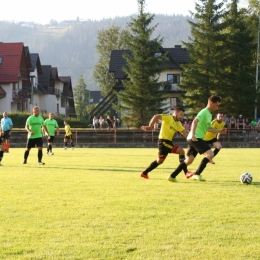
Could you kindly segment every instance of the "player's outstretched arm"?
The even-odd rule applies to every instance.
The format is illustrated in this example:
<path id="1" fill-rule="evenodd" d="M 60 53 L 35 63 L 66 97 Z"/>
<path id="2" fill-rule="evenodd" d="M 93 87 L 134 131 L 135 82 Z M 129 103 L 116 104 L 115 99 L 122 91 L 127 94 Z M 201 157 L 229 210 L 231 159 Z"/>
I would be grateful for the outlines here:
<path id="1" fill-rule="evenodd" d="M 159 122 L 157 121 L 162 119 L 162 118 L 161 114 L 156 114 L 158 115 L 154 115 L 150 121 L 149 124 L 149 126 L 142 126 L 141 129 L 145 131 L 153 129 L 154 124 L 157 122 Z"/>

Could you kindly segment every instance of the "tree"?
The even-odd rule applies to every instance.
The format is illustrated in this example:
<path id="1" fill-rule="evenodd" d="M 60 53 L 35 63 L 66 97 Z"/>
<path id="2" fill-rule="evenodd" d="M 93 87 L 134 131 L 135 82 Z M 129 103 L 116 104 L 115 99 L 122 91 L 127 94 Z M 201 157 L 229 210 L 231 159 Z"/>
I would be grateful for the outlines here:
<path id="1" fill-rule="evenodd" d="M 77 85 L 73 90 L 74 99 L 76 112 L 80 119 L 86 116 L 87 107 L 89 104 L 89 91 L 87 90 L 87 86 L 84 81 L 84 79 L 82 75 L 80 75 L 78 79 L 78 83 Z"/>
<path id="2" fill-rule="evenodd" d="M 219 86 L 221 83 L 222 66 L 224 38 L 223 31 L 226 27 L 225 23 L 221 22 L 225 15 L 225 11 L 223 9 L 223 2 L 216 4 L 216 0 L 199 0 L 202 4 L 196 3 L 196 8 L 197 13 L 192 13 L 197 21 L 188 21 L 191 27 L 191 31 L 192 37 L 189 38 L 189 42 L 183 42 L 189 53 L 190 58 L 189 63 L 183 66 L 184 72 L 183 79 L 179 87 L 186 92 L 182 98 L 189 110 L 195 114 L 203 107 L 206 106 L 206 103 L 209 96 L 213 94 L 217 94 Z"/>
<path id="3" fill-rule="evenodd" d="M 247 9 L 238 10 L 238 0 L 232 0 L 231 4 L 228 7 L 227 15 L 225 18 L 227 25 L 225 37 L 226 38 L 224 48 L 225 53 L 222 65 L 224 70 L 222 76 L 222 83 L 219 87 L 219 89 L 224 95 L 224 101 L 221 106 L 230 114 L 236 116 L 241 114 L 245 117 L 253 118 L 256 95 L 255 90 L 255 58 L 256 44 L 255 37 L 251 28 L 251 23 L 249 24 Z"/>
<path id="4" fill-rule="evenodd" d="M 131 21 L 128 23 L 129 33 L 127 36 L 127 41 L 131 55 L 124 55 L 127 66 L 123 69 L 127 76 L 127 79 L 123 80 L 124 90 L 118 93 L 117 93 L 120 103 L 118 107 L 124 116 L 122 121 L 131 122 L 131 126 L 139 127 L 144 124 L 148 123 L 152 115 L 159 112 L 165 100 L 164 93 L 159 90 L 161 84 L 159 81 L 159 75 L 162 70 L 161 66 L 166 54 L 158 55 L 154 54 L 160 50 L 163 39 L 158 37 L 151 40 L 151 36 L 157 25 L 149 27 L 154 17 L 155 16 L 144 12 L 145 4 L 145 0 L 138 0 L 139 11 L 137 18 L 131 17 Z"/>
<path id="5" fill-rule="evenodd" d="M 254 12 L 259 14 L 260 10 L 260 1 L 258 0 L 248 0 L 249 5 L 254 11 Z"/>
<path id="6" fill-rule="evenodd" d="M 113 87 L 115 83 L 114 75 L 111 73 L 109 73 L 110 54 L 112 50 L 120 50 L 126 48 L 125 40 L 126 30 L 120 31 L 120 27 L 116 26 L 111 26 L 108 30 L 103 29 L 98 32 L 98 43 L 96 47 L 97 51 L 99 54 L 99 60 L 97 65 L 95 65 L 94 78 L 101 90 L 102 95 L 105 96 L 110 92 Z"/>

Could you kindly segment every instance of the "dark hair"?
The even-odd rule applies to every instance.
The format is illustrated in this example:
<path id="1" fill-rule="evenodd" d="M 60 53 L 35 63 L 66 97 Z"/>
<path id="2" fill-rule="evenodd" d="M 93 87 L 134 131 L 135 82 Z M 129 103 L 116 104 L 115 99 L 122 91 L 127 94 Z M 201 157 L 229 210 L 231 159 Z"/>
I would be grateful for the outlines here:
<path id="1" fill-rule="evenodd" d="M 174 111 L 179 112 L 180 111 L 185 112 L 185 110 L 181 107 L 176 107 L 174 110 Z"/>
<path id="2" fill-rule="evenodd" d="M 221 102 L 222 100 L 223 99 L 219 96 L 214 95 L 210 96 L 208 100 L 214 103 Z"/>

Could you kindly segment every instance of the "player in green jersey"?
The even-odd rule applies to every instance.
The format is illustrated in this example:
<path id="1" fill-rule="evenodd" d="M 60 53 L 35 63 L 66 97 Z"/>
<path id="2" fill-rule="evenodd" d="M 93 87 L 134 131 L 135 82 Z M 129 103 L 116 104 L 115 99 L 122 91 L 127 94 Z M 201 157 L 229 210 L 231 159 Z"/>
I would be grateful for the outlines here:
<path id="1" fill-rule="evenodd" d="M 217 110 L 222 100 L 220 96 L 213 95 L 209 97 L 207 107 L 201 110 L 197 115 L 193 121 L 191 126 L 191 130 L 187 137 L 188 147 L 186 159 L 181 163 L 179 165 L 172 174 L 168 178 L 169 181 L 173 181 L 176 177 L 182 170 L 193 162 L 198 153 L 200 154 L 204 154 L 205 157 L 202 160 L 197 170 L 190 176 L 195 180 L 202 181 L 206 180 L 200 175 L 206 166 L 208 162 L 212 160 L 214 156 L 214 154 L 211 148 L 207 142 L 203 140 L 205 136 L 207 131 L 213 132 L 214 133 L 218 133 L 225 134 L 227 129 L 226 128 L 220 129 L 216 129 L 211 126 L 212 117 L 211 113 Z"/>
<path id="2" fill-rule="evenodd" d="M 46 126 L 47 127 L 49 136 L 48 137 L 46 132 L 45 134 L 47 139 L 48 144 L 47 151 L 47 155 L 54 155 L 54 153 L 52 151 L 52 144 L 54 140 L 55 134 L 55 129 L 57 129 L 57 136 L 59 136 L 59 127 L 57 122 L 54 118 L 54 114 L 53 113 L 49 113 L 49 118 L 44 121 L 44 123 Z"/>
<path id="3" fill-rule="evenodd" d="M 27 140 L 26 150 L 24 154 L 24 160 L 23 164 L 27 164 L 27 159 L 29 155 L 30 149 L 36 146 L 38 147 L 38 164 L 41 165 L 46 164 L 42 162 L 42 149 L 43 145 L 42 132 L 42 127 L 44 128 L 45 132 L 49 135 L 48 131 L 45 125 L 44 126 L 44 121 L 43 117 L 39 115 L 40 111 L 39 107 L 35 106 L 33 109 L 33 115 L 27 118 L 25 128 L 28 133 Z"/>

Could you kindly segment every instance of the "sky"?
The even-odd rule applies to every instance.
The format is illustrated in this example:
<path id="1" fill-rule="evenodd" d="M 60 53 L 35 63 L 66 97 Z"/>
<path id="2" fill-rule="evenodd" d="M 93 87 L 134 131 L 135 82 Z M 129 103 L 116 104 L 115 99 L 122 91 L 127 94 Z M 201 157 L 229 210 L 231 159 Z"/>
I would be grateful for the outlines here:
<path id="1" fill-rule="evenodd" d="M 81 20 L 100 20 L 104 18 L 111 18 L 134 15 L 138 13 L 138 7 L 137 0 L 74 0 L 70 1 L 66 0 L 46 0 L 42 1 L 22 0 L 11 0 L 5 1 L 1 0 L 1 7 L 0 21 L 11 21 L 18 22 L 22 21 L 33 22 L 43 24 L 47 24 L 52 19 L 59 22 L 65 20 L 76 20 L 78 16 Z M 145 0 L 146 6 L 144 11 L 154 14 L 175 15 L 179 14 L 186 15 L 190 15 L 189 10 L 194 11 L 195 9 L 195 0 Z M 248 0 L 241 0 L 242 3 Z"/>

